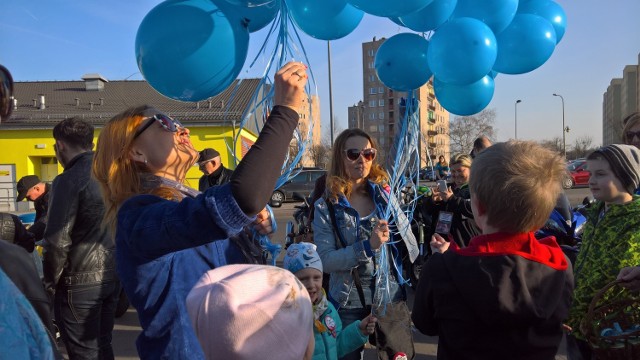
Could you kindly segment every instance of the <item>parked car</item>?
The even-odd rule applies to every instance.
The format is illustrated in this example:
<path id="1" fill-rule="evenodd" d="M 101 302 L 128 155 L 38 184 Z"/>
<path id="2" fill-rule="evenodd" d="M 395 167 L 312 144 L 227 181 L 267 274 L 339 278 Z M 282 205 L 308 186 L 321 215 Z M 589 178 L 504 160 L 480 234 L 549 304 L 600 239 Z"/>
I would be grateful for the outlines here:
<path id="1" fill-rule="evenodd" d="M 419 174 L 420 180 L 435 181 L 436 177 L 436 173 L 434 167 L 428 166 L 421 169 Z"/>
<path id="2" fill-rule="evenodd" d="M 586 168 L 586 160 L 576 160 L 567 165 L 567 176 L 563 180 L 563 188 L 569 189 L 575 186 L 587 186 L 590 177 L 590 173 Z"/>
<path id="3" fill-rule="evenodd" d="M 318 168 L 303 168 L 300 170 L 293 170 L 296 175 L 290 179 L 283 185 L 274 191 L 269 204 L 274 207 L 278 207 L 282 205 L 283 202 L 296 200 L 293 195 L 294 191 L 307 197 L 314 189 L 316 180 L 327 172 L 325 170 Z"/>

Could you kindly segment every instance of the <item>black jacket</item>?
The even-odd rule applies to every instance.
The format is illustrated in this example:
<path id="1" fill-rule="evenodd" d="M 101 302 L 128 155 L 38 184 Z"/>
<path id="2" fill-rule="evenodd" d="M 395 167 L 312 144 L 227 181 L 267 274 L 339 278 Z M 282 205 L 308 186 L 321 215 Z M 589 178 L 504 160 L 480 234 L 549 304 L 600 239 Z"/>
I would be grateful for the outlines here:
<path id="1" fill-rule="evenodd" d="M 47 224 L 44 237 L 44 275 L 45 287 L 48 292 L 54 292 L 58 286 L 70 286 L 84 284 L 92 284 L 115 281 L 115 242 L 102 224 L 104 206 L 98 184 L 91 176 L 93 152 L 85 152 L 72 159 L 61 174 L 55 178 L 52 185 Z"/>
<path id="2" fill-rule="evenodd" d="M 453 217 L 451 225 L 450 234 L 459 247 L 466 247 L 471 239 L 482 233 L 473 218 L 473 214 L 471 209 L 470 194 L 468 186 L 453 188 L 453 195 L 446 201 L 435 203 L 430 198 L 424 202 L 426 208 L 426 212 L 432 216 L 432 226 L 426 239 L 430 239 L 435 230 L 437 224 L 440 211 L 445 211 L 453 213 Z"/>
<path id="3" fill-rule="evenodd" d="M 432 336 L 439 336 L 438 359 L 486 359 L 553 360 L 563 335 L 561 327 L 563 320 L 567 318 L 573 289 L 573 277 L 571 265 L 553 238 L 536 240 L 533 233 L 517 234 L 499 233 L 474 237 L 467 248 L 455 250 L 451 248 L 444 253 L 431 256 L 422 270 L 415 296 L 412 319 L 417 329 L 423 333 Z"/>
<path id="4" fill-rule="evenodd" d="M 230 180 L 233 170 L 227 169 L 221 164 L 219 168 L 212 173 L 208 175 L 203 175 L 199 180 L 198 190 L 202 192 L 211 187 L 225 184 Z"/>
<path id="5" fill-rule="evenodd" d="M 47 182 L 45 185 L 45 192 L 39 197 L 34 201 L 34 205 L 36 213 L 34 224 L 28 230 L 35 235 L 36 241 L 41 240 L 43 237 L 46 226 L 49 203 L 50 190 L 50 186 Z"/>

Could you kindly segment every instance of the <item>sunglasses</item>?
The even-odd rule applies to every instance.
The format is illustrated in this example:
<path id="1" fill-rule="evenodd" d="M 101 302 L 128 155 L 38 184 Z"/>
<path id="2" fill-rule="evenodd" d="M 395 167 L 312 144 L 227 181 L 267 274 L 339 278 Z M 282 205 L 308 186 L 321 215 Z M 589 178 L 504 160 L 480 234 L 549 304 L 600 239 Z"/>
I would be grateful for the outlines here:
<path id="1" fill-rule="evenodd" d="M 361 155 L 367 161 L 372 161 L 376 156 L 376 149 L 372 148 L 367 148 L 362 150 L 354 149 L 349 149 L 345 150 L 346 156 L 348 160 L 354 161 L 358 160 Z"/>
<path id="2" fill-rule="evenodd" d="M 629 131 L 625 133 L 627 140 L 631 140 L 635 137 L 639 137 L 637 138 L 640 139 L 640 131 L 637 132 Z"/>
<path id="3" fill-rule="evenodd" d="M 165 130 L 173 133 L 177 132 L 179 128 L 185 128 L 178 120 L 173 119 L 166 115 L 162 114 L 157 114 L 147 119 L 151 120 L 145 124 L 137 130 L 133 138 L 134 140 L 138 137 L 148 128 L 154 123 L 154 120 L 158 122 Z"/>

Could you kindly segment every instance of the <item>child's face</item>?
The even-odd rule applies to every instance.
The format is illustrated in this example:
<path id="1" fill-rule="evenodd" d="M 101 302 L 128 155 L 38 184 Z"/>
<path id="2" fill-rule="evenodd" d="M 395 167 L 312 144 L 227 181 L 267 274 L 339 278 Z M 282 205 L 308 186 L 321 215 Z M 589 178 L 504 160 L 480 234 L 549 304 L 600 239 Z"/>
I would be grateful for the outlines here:
<path id="1" fill-rule="evenodd" d="M 319 270 L 312 268 L 305 268 L 295 273 L 295 276 L 300 280 L 307 290 L 310 296 L 311 302 L 314 304 L 319 300 L 322 289 L 322 284 L 323 274 Z"/>
<path id="2" fill-rule="evenodd" d="M 608 203 L 625 203 L 631 195 L 627 192 L 619 179 L 614 174 L 610 167 L 609 163 L 603 159 L 594 159 L 592 160 L 587 160 L 587 168 L 591 175 L 589 181 L 589 187 L 595 199 Z"/>

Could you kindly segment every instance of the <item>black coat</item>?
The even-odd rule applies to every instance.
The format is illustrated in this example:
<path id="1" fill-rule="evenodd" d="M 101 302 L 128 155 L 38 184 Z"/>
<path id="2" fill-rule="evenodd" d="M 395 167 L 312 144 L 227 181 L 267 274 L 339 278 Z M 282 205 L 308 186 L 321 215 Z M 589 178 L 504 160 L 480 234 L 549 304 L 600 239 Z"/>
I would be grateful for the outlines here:
<path id="1" fill-rule="evenodd" d="M 35 235 L 36 241 L 41 240 L 43 237 L 46 226 L 49 203 L 50 191 L 50 185 L 45 183 L 45 192 L 39 197 L 34 201 L 34 206 L 36 213 L 34 224 L 28 230 Z"/>
<path id="2" fill-rule="evenodd" d="M 571 265 L 553 238 L 537 240 L 532 233 L 524 234 L 511 234 L 499 233 L 474 237 L 467 248 L 455 250 L 450 248 L 443 254 L 438 253 L 431 256 L 422 270 L 415 296 L 412 319 L 417 329 L 423 333 L 432 336 L 439 336 L 438 349 L 438 359 L 486 359 L 553 360 L 563 335 L 561 325 L 567 317 L 573 289 L 573 277 Z"/>
<path id="3" fill-rule="evenodd" d="M 52 185 L 47 224 L 44 236 L 44 275 L 45 287 L 48 292 L 54 292 L 58 285 L 71 285 L 92 284 L 117 280 L 115 270 L 115 244 L 113 238 L 102 224 L 104 206 L 98 183 L 91 175 L 93 152 L 85 152 L 72 159 L 61 174 L 55 178 Z"/>
<path id="4" fill-rule="evenodd" d="M 451 225 L 450 234 L 459 247 L 466 247 L 473 236 L 481 235 L 481 231 L 475 222 L 473 216 L 470 199 L 470 193 L 467 185 L 462 187 L 453 189 L 453 195 L 446 201 L 434 203 L 430 198 L 424 202 L 426 209 L 426 213 L 431 215 L 432 219 L 432 226 L 427 237 L 430 241 L 431 236 L 435 231 L 440 211 L 445 211 L 453 213 L 453 217 Z"/>
<path id="5" fill-rule="evenodd" d="M 202 192 L 211 187 L 214 186 L 222 185 L 230 181 L 231 175 L 233 174 L 233 170 L 228 169 L 222 165 L 211 174 L 207 175 L 203 175 L 199 180 L 198 190 Z"/>

